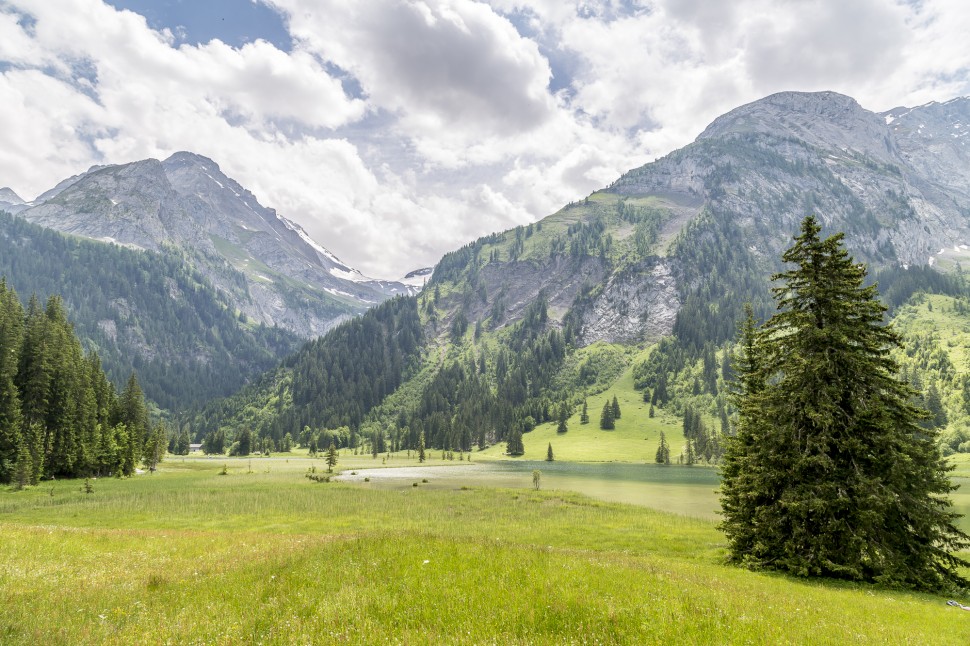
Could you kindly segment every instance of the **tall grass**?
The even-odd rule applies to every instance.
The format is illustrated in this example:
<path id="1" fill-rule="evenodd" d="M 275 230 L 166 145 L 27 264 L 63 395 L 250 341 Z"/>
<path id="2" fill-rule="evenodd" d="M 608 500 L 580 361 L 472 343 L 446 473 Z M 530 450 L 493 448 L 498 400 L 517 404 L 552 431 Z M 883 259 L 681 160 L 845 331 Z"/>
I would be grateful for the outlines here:
<path id="1" fill-rule="evenodd" d="M 0 644 L 259 643 L 711 643 L 970 643 L 970 615 L 946 606 L 944 598 L 752 573 L 723 565 L 722 538 L 712 522 L 597 501 L 560 491 L 416 488 L 399 491 L 306 480 L 303 461 L 262 460 L 251 474 L 245 461 L 229 462 L 229 475 L 219 476 L 222 461 L 170 462 L 159 474 L 124 480 L 97 480 L 90 495 L 75 482 L 58 482 L 27 491 L 0 493 Z"/>

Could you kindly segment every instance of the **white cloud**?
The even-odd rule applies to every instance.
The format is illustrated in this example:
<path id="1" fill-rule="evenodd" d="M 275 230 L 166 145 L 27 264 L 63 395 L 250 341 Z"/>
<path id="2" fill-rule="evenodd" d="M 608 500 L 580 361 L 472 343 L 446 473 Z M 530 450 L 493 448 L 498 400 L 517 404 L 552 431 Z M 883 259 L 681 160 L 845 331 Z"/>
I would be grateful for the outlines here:
<path id="1" fill-rule="evenodd" d="M 295 43 L 289 53 L 260 41 L 233 48 L 219 41 L 179 46 L 172 32 L 151 30 L 140 15 L 111 8 L 98 0 L 0 0 L 0 183 L 29 198 L 93 164 L 127 162 L 186 149 L 211 157 L 267 205 L 299 223 L 343 260 L 374 276 L 395 276 L 428 263 L 477 236 L 534 220 L 613 181 L 620 173 L 692 141 L 712 119 L 730 109 L 775 91 L 831 89 L 851 95 L 876 111 L 970 93 L 970 14 L 963 0 L 926 0 L 920 3 L 885 0 L 739 0 L 725 4 L 695 0 L 493 0 L 489 3 L 466 0 L 266 0 L 282 11 Z"/>
<path id="2" fill-rule="evenodd" d="M 400 114 L 406 128 L 425 133 L 442 131 L 512 134 L 533 129 L 551 116 L 556 106 L 547 89 L 551 70 L 534 42 L 521 37 L 508 20 L 496 14 L 487 5 L 467 0 L 429 0 L 425 2 L 404 2 L 397 0 L 373 0 L 366 2 L 318 2 L 314 0 L 273 0 L 289 14 L 289 28 L 301 45 L 353 73 L 374 105 Z"/>

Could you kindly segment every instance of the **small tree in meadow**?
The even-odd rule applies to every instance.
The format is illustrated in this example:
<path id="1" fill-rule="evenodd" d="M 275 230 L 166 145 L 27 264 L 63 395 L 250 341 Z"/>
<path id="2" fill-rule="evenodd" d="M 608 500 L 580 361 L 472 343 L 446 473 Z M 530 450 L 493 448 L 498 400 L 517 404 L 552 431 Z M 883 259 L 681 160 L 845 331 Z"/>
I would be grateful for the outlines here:
<path id="1" fill-rule="evenodd" d="M 546 461 L 554 461 L 554 457 L 553 450 L 551 446 L 551 442 L 548 445 Z"/>
<path id="2" fill-rule="evenodd" d="M 670 452 L 669 445 L 665 437 L 665 433 L 661 430 L 660 443 L 657 450 L 655 458 L 656 463 L 663 464 L 670 464 Z"/>
<path id="3" fill-rule="evenodd" d="M 693 440 L 687 439 L 685 444 L 684 461 L 685 465 L 692 465 L 696 463 L 697 458 Z"/>
<path id="4" fill-rule="evenodd" d="M 621 412 L 619 404 L 616 396 L 614 395 L 611 406 L 611 410 L 613 415 L 614 420 L 621 419 Z"/>
<path id="5" fill-rule="evenodd" d="M 601 414 L 600 427 L 603 430 L 613 430 L 615 426 L 613 411 L 611 404 L 607 401 L 604 405 L 603 410 Z"/>
<path id="6" fill-rule="evenodd" d="M 419 463 L 423 463 L 426 459 L 425 450 L 425 438 L 424 433 L 425 432 L 421 431 L 419 437 L 418 455 Z"/>
<path id="7" fill-rule="evenodd" d="M 326 460 L 328 467 L 328 472 L 332 472 L 338 461 L 338 457 L 336 448 L 332 439 L 329 446 L 327 451 Z"/>
<path id="8" fill-rule="evenodd" d="M 524 445 L 522 439 L 522 433 L 518 428 L 515 427 L 509 432 L 509 436 L 507 440 L 507 453 L 512 456 L 519 456 L 524 454 Z"/>
<path id="9" fill-rule="evenodd" d="M 570 412 L 567 405 L 563 404 L 560 409 L 558 415 L 557 433 L 565 433 L 568 431 L 568 427 L 567 422 Z"/>

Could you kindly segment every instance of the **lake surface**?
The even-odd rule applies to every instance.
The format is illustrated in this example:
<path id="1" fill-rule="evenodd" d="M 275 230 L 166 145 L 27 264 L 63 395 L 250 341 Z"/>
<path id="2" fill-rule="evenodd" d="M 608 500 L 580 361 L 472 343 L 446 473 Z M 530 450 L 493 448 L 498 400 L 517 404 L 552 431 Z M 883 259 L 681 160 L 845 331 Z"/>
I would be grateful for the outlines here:
<path id="1" fill-rule="evenodd" d="M 718 521 L 719 503 L 715 491 L 719 483 L 716 470 L 708 467 L 644 464 L 547 462 L 541 461 L 497 461 L 449 466 L 413 466 L 356 470 L 356 476 L 346 472 L 337 479 L 346 482 L 364 482 L 365 477 L 370 479 L 368 486 L 396 489 L 410 488 L 417 481 L 421 487 L 458 489 L 464 487 L 532 488 L 532 470 L 541 470 L 541 488 L 574 491 L 601 500 L 639 505 L 673 513 Z M 963 515 L 955 524 L 970 533 L 970 478 L 956 477 L 952 480 L 961 487 L 951 494 L 952 510 Z"/>
<path id="2" fill-rule="evenodd" d="M 532 488 L 532 470 L 541 470 L 541 488 L 574 491 L 601 500 L 640 505 L 664 511 L 713 520 L 718 519 L 719 504 L 715 493 L 719 480 L 715 469 L 672 465 L 607 463 L 597 464 L 533 461 L 498 461 L 451 466 L 415 466 L 356 470 L 356 475 L 346 472 L 338 478 L 342 481 L 363 483 L 365 477 L 371 479 L 367 485 L 384 488 L 409 488 L 417 481 L 422 487 L 441 488 L 479 487 Z"/>

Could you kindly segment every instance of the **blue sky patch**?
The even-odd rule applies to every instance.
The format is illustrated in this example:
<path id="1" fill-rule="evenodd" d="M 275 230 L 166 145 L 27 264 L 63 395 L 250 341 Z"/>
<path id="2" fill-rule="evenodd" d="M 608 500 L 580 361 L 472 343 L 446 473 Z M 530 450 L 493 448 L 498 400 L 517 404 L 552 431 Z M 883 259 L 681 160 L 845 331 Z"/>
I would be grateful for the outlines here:
<path id="1" fill-rule="evenodd" d="M 284 23 L 283 16 L 268 5 L 250 0 L 164 0 L 105 0 L 107 4 L 119 9 L 126 9 L 144 16 L 151 28 L 158 30 L 168 28 L 176 36 L 178 44 L 200 45 L 216 39 L 234 47 L 239 47 L 247 43 L 260 39 L 270 42 L 280 50 L 288 52 L 292 50 L 292 40 Z"/>

